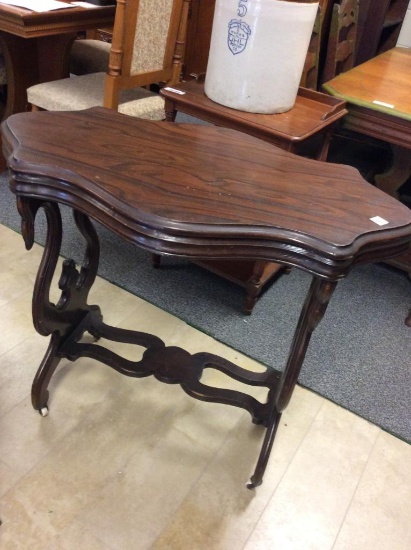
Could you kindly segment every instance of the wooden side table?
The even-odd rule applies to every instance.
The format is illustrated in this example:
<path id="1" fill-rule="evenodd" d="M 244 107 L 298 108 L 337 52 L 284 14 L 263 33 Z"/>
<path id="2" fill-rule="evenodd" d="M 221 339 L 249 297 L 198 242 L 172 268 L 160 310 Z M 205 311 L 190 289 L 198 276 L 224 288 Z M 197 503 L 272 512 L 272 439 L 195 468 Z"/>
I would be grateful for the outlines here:
<path id="1" fill-rule="evenodd" d="M 348 113 L 343 120 L 344 127 L 350 130 L 382 140 L 390 144 L 393 150 L 393 162 L 388 171 L 375 177 L 376 186 L 394 197 L 398 197 L 398 190 L 408 179 L 411 175 L 411 97 L 410 90 L 411 48 L 396 47 L 346 72 L 339 75 L 325 84 L 324 89 L 333 96 L 346 100 Z M 406 271 L 411 275 L 411 257 L 409 253 L 404 255 L 402 259 L 397 259 L 394 265 Z"/>
<path id="2" fill-rule="evenodd" d="M 48 228 L 45 248 L 35 285 L 33 299 L 33 319 L 35 328 L 41 335 L 50 336 L 50 343 L 33 383 L 32 394 L 33 407 L 44 414 L 48 412 L 48 383 L 61 359 L 94 358 L 125 375 L 138 378 L 153 375 L 162 382 L 180 385 L 192 398 L 239 407 L 249 411 L 253 421 L 267 428 L 255 471 L 246 487 L 253 488 L 261 484 L 282 413 L 289 403 L 314 330 L 323 317 L 336 285 L 357 264 L 377 261 L 402 253 L 411 241 L 411 211 L 397 201 L 369 184 L 351 167 L 318 162 L 294 156 L 245 134 L 222 128 L 146 121 L 123 115 L 108 109 L 97 108 L 78 112 L 40 112 L 13 115 L 3 125 L 3 142 L 11 177 L 10 182 L 22 219 L 22 232 L 28 249 L 34 244 L 34 218 L 40 208 L 44 209 Z M 269 368 L 260 373 L 252 372 L 208 352 L 192 354 L 180 348 L 168 346 L 154 335 L 111 327 L 105 324 L 99 306 L 88 304 L 88 295 L 96 276 L 99 260 L 98 237 L 91 220 L 99 222 L 123 238 L 151 252 L 172 254 L 197 259 L 241 259 L 268 260 L 302 269 L 312 274 L 313 278 L 298 322 L 284 369 L 280 372 Z M 50 290 L 60 251 L 63 230 L 59 203 L 72 207 L 77 226 L 85 241 L 85 260 L 79 269 L 71 259 L 65 260 L 59 283 L 61 295 L 57 303 L 50 303 Z M 207 386 L 201 382 L 203 370 L 211 367 L 248 386 L 259 386 L 267 388 L 267 398 L 263 403 L 245 392 Z M 142 360 L 128 360 L 107 349 L 99 342 L 88 343 L 81 338 L 87 332 L 96 337 L 145 347 Z"/>
<path id="3" fill-rule="evenodd" d="M 160 91 L 165 100 L 166 119 L 173 122 L 178 112 L 182 112 L 212 123 L 218 125 L 238 130 L 261 139 L 288 151 L 299 154 L 307 153 L 308 147 L 320 161 L 326 159 L 331 136 L 336 123 L 346 114 L 345 101 L 308 89 L 300 88 L 294 108 L 286 113 L 270 115 L 249 113 L 225 107 L 209 99 L 204 92 L 204 83 L 200 80 L 192 80 L 170 88 L 164 88 Z M 245 313 L 250 314 L 259 296 L 268 283 L 272 281 L 284 270 L 283 266 L 271 262 L 239 260 L 235 262 L 229 261 L 195 261 L 201 266 L 245 288 L 246 294 L 244 309 Z M 159 267 L 160 258 L 155 257 L 154 266 Z"/>
<path id="4" fill-rule="evenodd" d="M 345 100 L 335 98 L 323 93 L 300 87 L 293 109 L 285 113 L 269 115 L 250 113 L 229 108 L 212 101 L 204 94 L 204 83 L 201 78 L 182 83 L 172 88 L 163 88 L 160 92 L 165 100 L 166 117 L 168 121 L 174 121 L 177 112 L 185 113 L 217 125 L 237 130 L 261 139 L 285 150 L 297 154 L 306 154 L 312 141 L 317 141 L 313 156 L 319 160 L 326 160 L 330 140 L 335 124 L 347 113 Z"/>

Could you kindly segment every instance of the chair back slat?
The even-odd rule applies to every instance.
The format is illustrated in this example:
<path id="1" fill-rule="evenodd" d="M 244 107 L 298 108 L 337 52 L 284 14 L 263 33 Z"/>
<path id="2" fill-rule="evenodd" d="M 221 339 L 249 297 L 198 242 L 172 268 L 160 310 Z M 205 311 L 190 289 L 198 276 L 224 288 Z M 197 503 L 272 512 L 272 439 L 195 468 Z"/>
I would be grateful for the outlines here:
<path id="1" fill-rule="evenodd" d="M 327 50 L 327 55 L 322 75 L 321 82 L 324 83 L 330 80 L 340 73 L 351 69 L 354 65 L 354 59 L 358 26 L 359 0 L 341 0 L 341 3 L 333 5 L 333 11 Z"/>

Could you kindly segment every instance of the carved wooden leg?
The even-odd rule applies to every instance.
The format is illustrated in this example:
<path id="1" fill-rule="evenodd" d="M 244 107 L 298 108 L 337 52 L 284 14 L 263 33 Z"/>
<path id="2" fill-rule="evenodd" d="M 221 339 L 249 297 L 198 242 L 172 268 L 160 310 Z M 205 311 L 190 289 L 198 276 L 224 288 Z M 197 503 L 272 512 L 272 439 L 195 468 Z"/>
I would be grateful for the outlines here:
<path id="1" fill-rule="evenodd" d="M 31 397 L 33 408 L 39 411 L 44 417 L 47 413 L 48 409 L 48 401 L 49 393 L 47 389 L 50 380 L 61 359 L 58 355 L 58 351 L 60 340 L 58 333 L 53 333 L 46 353 L 35 376 L 32 386 Z"/>
<path id="2" fill-rule="evenodd" d="M 409 311 L 409 312 L 405 320 L 405 324 L 410 327 L 411 327 L 411 307 Z"/>
<path id="3" fill-rule="evenodd" d="M 22 220 L 22 232 L 28 250 L 32 247 L 34 240 L 34 222 L 36 214 L 39 208 L 43 208 L 46 214 L 47 226 L 47 234 L 46 243 L 36 280 L 33 296 L 33 320 L 36 330 L 42 335 L 47 336 L 51 334 L 51 341 L 34 380 L 32 388 L 32 401 L 34 408 L 41 411 L 47 409 L 48 392 L 47 388 L 51 377 L 63 356 L 62 349 L 65 343 L 89 314 L 99 315 L 99 307 L 87 305 L 88 294 L 96 276 L 99 258 L 99 244 L 97 234 L 87 217 L 80 213 L 74 212 L 76 224 L 87 244 L 84 260 L 80 270 L 77 269 L 73 260 L 65 260 L 59 283 L 59 287 L 62 292 L 57 304 L 51 303 L 49 298 L 52 279 L 56 268 L 61 246 L 62 234 L 61 215 L 57 204 L 24 198 L 19 198 L 18 207 Z"/>
<path id="4" fill-rule="evenodd" d="M 314 277 L 301 312 L 290 350 L 286 366 L 282 373 L 274 396 L 271 403 L 271 412 L 263 444 L 255 471 L 247 485 L 251 489 L 261 485 L 263 477 L 283 410 L 287 407 L 297 381 L 306 353 L 312 333 L 322 318 L 325 312 L 330 299 L 336 286 L 336 282 L 327 281 Z"/>

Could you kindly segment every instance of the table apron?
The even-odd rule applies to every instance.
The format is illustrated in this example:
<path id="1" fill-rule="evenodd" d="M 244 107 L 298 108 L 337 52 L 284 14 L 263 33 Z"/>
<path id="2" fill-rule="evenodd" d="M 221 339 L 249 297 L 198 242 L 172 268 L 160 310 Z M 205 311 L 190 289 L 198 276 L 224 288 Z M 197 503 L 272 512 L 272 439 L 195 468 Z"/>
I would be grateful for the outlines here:
<path id="1" fill-rule="evenodd" d="M 383 113 L 370 109 L 360 107 L 353 105 L 348 105 L 348 113 L 343 120 L 343 126 L 348 129 L 354 131 L 394 144 L 411 149 L 411 121 Z"/>

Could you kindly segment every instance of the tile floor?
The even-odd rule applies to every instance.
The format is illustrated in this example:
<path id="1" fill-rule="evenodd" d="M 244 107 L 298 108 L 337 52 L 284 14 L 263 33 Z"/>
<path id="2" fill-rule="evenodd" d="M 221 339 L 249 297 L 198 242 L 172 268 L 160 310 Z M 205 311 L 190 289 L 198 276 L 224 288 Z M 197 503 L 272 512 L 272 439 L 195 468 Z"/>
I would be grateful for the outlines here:
<path id="1" fill-rule="evenodd" d="M 0 549 L 56 550 L 223 549 L 409 550 L 411 546 L 411 446 L 395 438 L 366 421 L 312 393 L 298 387 L 283 417 L 263 485 L 251 492 L 244 485 L 254 466 L 264 429 L 252 424 L 246 411 L 193 400 L 178 387 L 164 385 L 151 378 L 134 380 L 85 358 L 75 363 L 63 362 L 51 382 L 50 414 L 44 419 L 30 407 L 30 384 L 48 342 L 32 328 L 30 305 L 32 288 L 41 252 L 38 246 L 26 253 L 20 236 L 0 225 L 0 518 Z M 256 371 L 259 365 L 161 310 L 99 278 L 93 291 L 94 301 L 102 306 L 107 323 L 153 332 L 169 343 L 194 351 L 212 351 Z M 226 384 L 226 377 L 215 372 L 210 378 Z M 123 345 L 124 356 L 130 352 Z"/>

